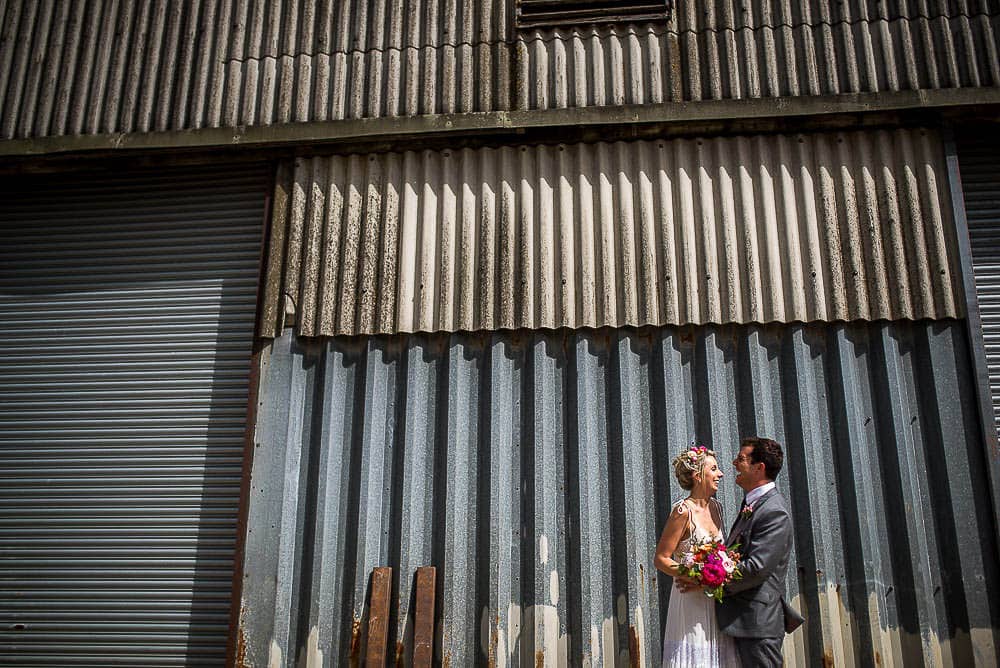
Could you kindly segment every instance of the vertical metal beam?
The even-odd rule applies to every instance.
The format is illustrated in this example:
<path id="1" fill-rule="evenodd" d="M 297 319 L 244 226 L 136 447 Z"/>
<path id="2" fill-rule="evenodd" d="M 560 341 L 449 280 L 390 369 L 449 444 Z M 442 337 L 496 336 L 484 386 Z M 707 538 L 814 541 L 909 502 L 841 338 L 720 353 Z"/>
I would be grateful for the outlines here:
<path id="1" fill-rule="evenodd" d="M 579 489 L 579 538 L 577 546 L 579 563 L 581 638 L 584 660 L 589 659 L 593 665 L 612 665 L 618 654 L 617 630 L 615 623 L 615 606 L 610 575 L 613 571 L 612 542 L 612 504 L 607 502 L 610 497 L 608 450 L 607 380 L 608 352 L 606 338 L 597 342 L 591 333 L 577 331 L 573 338 L 575 363 L 577 452 L 578 462 L 575 481 Z"/>
<path id="2" fill-rule="evenodd" d="M 966 329 L 975 377 L 975 382 L 983 441 L 984 452 L 988 466 L 988 475 L 993 505 L 995 538 L 1000 545 L 1000 447 L 994 418 L 982 323 L 975 283 L 971 246 L 954 131 L 951 126 L 944 126 L 943 139 L 953 216 L 960 260 L 961 284 L 964 292 L 966 308 Z"/>
<path id="3" fill-rule="evenodd" d="M 524 350 L 503 334 L 494 332 L 489 344 L 490 375 L 491 383 L 489 414 L 489 463 L 490 497 L 489 590 L 487 598 L 490 609 L 488 663 L 499 668 L 517 664 L 523 644 L 529 644 L 521 634 L 522 608 L 522 504 L 521 447 L 523 411 L 521 400 L 522 377 L 524 366 Z"/>
<path id="4" fill-rule="evenodd" d="M 244 438 L 236 539 L 233 559 L 234 569 L 227 644 L 226 665 L 231 667 L 242 664 L 245 650 L 240 626 L 246 543 L 248 523 L 250 483 L 257 423 L 257 411 L 263 351 L 268 348 L 271 342 L 255 336 L 249 364 L 247 407 Z M 268 254 L 272 217 L 272 195 L 275 189 L 276 168 L 272 167 L 264 202 L 264 208 L 256 294 L 255 331 L 259 331 L 263 309 L 266 274 L 265 260 Z"/>

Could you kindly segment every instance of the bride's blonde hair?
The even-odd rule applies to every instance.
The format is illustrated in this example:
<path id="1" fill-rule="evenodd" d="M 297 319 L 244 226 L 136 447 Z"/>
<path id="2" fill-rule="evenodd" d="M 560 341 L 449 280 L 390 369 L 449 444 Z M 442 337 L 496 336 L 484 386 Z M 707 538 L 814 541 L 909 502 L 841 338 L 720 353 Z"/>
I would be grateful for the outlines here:
<path id="1" fill-rule="evenodd" d="M 683 490 L 692 490 L 695 484 L 695 476 L 702 472 L 707 457 L 716 457 L 716 453 L 705 446 L 692 445 L 680 453 L 673 461 L 675 477 Z"/>

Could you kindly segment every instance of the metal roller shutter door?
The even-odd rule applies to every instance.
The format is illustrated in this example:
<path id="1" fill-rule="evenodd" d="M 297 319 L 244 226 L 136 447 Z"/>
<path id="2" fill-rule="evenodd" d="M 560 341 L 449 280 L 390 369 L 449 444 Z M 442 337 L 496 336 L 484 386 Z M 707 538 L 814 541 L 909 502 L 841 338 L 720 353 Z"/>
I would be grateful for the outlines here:
<path id="1" fill-rule="evenodd" d="M 219 665 L 225 660 L 256 291 L 267 178 L 264 167 L 204 168 L 110 177 L 40 176 L 5 182 L 0 207 L 0 322 L 0 578 L 0 663 L 63 665 Z"/>
<path id="2" fill-rule="evenodd" d="M 959 142 L 959 163 L 969 231 L 976 289 L 981 316 L 995 423 L 1000 429 L 1000 139 L 982 134 Z"/>

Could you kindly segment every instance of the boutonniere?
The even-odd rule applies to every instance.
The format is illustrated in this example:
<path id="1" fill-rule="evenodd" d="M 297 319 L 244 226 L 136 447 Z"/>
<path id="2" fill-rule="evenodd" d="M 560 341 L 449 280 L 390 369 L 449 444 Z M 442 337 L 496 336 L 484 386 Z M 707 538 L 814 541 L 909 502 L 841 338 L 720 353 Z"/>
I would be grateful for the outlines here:
<path id="1" fill-rule="evenodd" d="M 749 519 L 752 515 L 754 511 L 753 505 L 747 505 L 740 511 L 740 515 L 741 519 L 745 520 Z"/>

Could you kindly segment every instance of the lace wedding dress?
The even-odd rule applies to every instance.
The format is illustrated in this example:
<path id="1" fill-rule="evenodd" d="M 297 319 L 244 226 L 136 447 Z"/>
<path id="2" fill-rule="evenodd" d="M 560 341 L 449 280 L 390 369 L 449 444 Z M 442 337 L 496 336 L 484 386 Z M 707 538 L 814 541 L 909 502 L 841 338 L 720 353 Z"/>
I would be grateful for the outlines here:
<path id="1" fill-rule="evenodd" d="M 700 589 L 692 590 L 685 593 L 680 592 L 675 584 L 670 593 L 664 637 L 662 668 L 684 668 L 729 667 L 739 665 L 732 638 L 720 632 L 716 623 L 716 603 Z M 686 508 L 688 519 L 688 534 L 680 541 L 672 557 L 677 562 L 690 550 L 693 543 L 703 542 L 712 539 L 725 540 L 721 528 L 714 537 L 696 524 L 690 508 Z M 686 502 L 682 499 L 674 508 Z"/>

